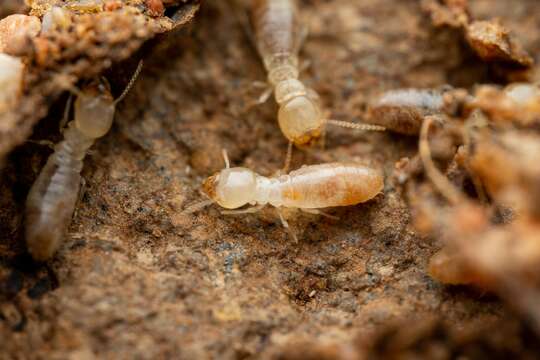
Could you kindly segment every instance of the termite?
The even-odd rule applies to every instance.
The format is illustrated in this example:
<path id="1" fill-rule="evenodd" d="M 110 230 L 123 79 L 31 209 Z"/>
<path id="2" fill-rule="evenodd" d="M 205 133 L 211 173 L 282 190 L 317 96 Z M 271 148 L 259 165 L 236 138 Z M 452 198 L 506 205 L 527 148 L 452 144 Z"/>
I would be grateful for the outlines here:
<path id="1" fill-rule="evenodd" d="M 297 9 L 293 0 L 253 0 L 250 18 L 254 35 L 254 41 L 266 69 L 268 80 L 279 108 L 277 117 L 280 128 L 285 137 L 289 140 L 289 149 L 287 158 L 290 158 L 291 144 L 299 146 L 311 144 L 324 135 L 325 126 L 329 124 L 361 130 L 368 130 L 383 131 L 385 127 L 368 124 L 359 124 L 336 120 L 326 119 L 320 105 L 319 96 L 314 90 L 307 87 L 299 80 L 299 63 L 298 56 L 301 45 L 306 35 L 305 28 L 299 23 Z"/>
<path id="2" fill-rule="evenodd" d="M 456 250 L 452 250 L 448 247 L 446 247 L 436 253 L 430 258 L 427 269 L 430 276 L 442 283 L 452 285 L 479 284 L 485 283 L 480 276 L 467 264 L 467 259 Z"/>
<path id="3" fill-rule="evenodd" d="M 69 123 L 64 133 L 64 139 L 54 147 L 54 153 L 50 156 L 30 190 L 26 201 L 25 234 L 27 247 L 29 252 L 35 260 L 43 261 L 53 256 L 59 247 L 71 221 L 79 194 L 83 161 L 88 150 L 97 139 L 105 135 L 112 125 L 116 107 L 119 102 L 123 100 L 133 85 L 142 68 L 142 62 L 140 62 L 135 73 L 122 93 L 117 99 L 113 99 L 108 82 L 104 78 L 94 81 L 80 90 L 72 90 L 78 95 L 74 105 L 74 120 Z"/>
<path id="4" fill-rule="evenodd" d="M 390 90 L 384 93 L 369 106 L 368 117 L 370 121 L 385 127 L 389 130 L 408 135 L 418 135 L 425 117 L 439 114 L 443 111 L 445 103 L 443 96 L 447 89 L 438 90 L 430 89 L 417 89 L 411 88 L 407 89 Z"/>
<path id="5" fill-rule="evenodd" d="M 468 110 L 480 109 L 489 116 L 492 121 L 498 123 L 513 123 L 523 126 L 530 126 L 538 123 L 540 118 L 540 84 L 518 83 L 512 83 L 503 88 L 491 85 L 478 86 L 475 90 L 474 95 L 471 100 L 467 105 Z"/>
<path id="6" fill-rule="evenodd" d="M 444 248 L 435 254 L 430 258 L 427 270 L 430 276 L 439 281 L 446 284 L 456 285 L 469 283 L 468 278 L 468 272 L 464 260 L 456 253 L 458 251 L 450 252 L 448 248 Z"/>
<path id="7" fill-rule="evenodd" d="M 288 174 L 275 177 L 265 177 L 245 167 L 231 167 L 225 151 L 224 154 L 226 168 L 209 177 L 203 182 L 202 191 L 210 200 L 204 201 L 188 208 L 185 212 L 194 212 L 205 206 L 215 203 L 225 209 L 222 214 L 240 214 L 257 212 L 267 205 L 274 206 L 283 225 L 297 242 L 297 237 L 290 229 L 287 222 L 282 215 L 281 208 L 293 208 L 309 213 L 333 217 L 324 213 L 319 209 L 331 207 L 350 206 L 365 202 L 373 198 L 382 191 L 384 184 L 383 176 L 381 172 L 371 167 L 352 163 L 333 163 L 305 166 Z M 252 206 L 245 209 L 235 210 L 248 204 Z"/>

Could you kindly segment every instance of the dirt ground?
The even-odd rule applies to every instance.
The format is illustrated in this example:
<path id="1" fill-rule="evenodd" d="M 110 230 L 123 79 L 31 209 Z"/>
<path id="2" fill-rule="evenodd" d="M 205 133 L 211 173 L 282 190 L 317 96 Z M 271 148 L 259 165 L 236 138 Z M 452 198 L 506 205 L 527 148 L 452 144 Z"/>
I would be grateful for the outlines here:
<path id="1" fill-rule="evenodd" d="M 25 195 L 51 150 L 35 143 L 23 143 L 8 154 L 0 182 L 0 355 L 1 359 L 183 358 L 187 359 L 318 358 L 413 358 L 417 356 L 445 359 L 465 354 L 473 359 L 492 356 L 539 357 L 538 340 L 526 322 L 491 292 L 464 286 L 446 286 L 428 276 L 428 259 L 443 246 L 440 238 L 421 235 L 413 225 L 409 202 L 394 173 L 397 160 L 417 154 L 417 138 L 391 133 L 363 133 L 330 127 L 325 148 L 294 152 L 293 167 L 335 161 L 355 161 L 383 167 L 386 179 L 384 192 L 365 204 L 332 210 L 339 220 L 303 214 L 289 214 L 300 241 L 294 244 L 272 211 L 240 216 L 223 216 L 215 206 L 191 215 L 181 211 L 202 198 L 198 190 L 203 179 L 224 167 L 220 149 L 227 149 L 231 162 L 269 176 L 282 166 L 287 144 L 275 121 L 276 106 L 272 98 L 264 105 L 252 106 L 262 91 L 253 82 L 266 80 L 262 65 L 236 13 L 223 1 L 206 1 L 190 24 L 153 37 L 127 60 L 105 72 L 118 94 L 139 58 L 144 59 L 144 69 L 128 97 L 119 105 L 112 131 L 97 142 L 84 162 L 83 176 L 87 183 L 65 242 L 55 257 L 45 264 L 35 264 L 25 252 L 22 220 Z M 459 31 L 446 27 L 436 28 L 422 3 L 415 0 L 306 0 L 300 2 L 302 17 L 311 29 L 300 56 L 306 68 L 300 78 L 316 90 L 334 119 L 349 120 L 363 118 L 368 103 L 383 90 L 407 87 L 436 87 L 446 84 L 467 88 L 479 83 L 503 81 L 467 45 Z M 470 0 L 470 9 L 475 20 L 501 18 L 536 61 L 540 53 L 540 17 L 537 0 Z M 31 139 L 59 141 L 58 125 L 66 98 L 58 89 L 48 104 L 49 113 L 35 128 Z"/>

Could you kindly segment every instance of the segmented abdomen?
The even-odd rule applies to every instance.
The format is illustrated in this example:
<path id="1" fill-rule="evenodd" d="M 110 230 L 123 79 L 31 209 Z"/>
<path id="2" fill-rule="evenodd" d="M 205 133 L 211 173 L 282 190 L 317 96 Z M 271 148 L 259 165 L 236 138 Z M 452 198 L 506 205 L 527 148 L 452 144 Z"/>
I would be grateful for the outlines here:
<path id="1" fill-rule="evenodd" d="M 392 131 L 408 135 L 417 135 L 420 131 L 421 125 L 425 116 L 438 114 L 442 111 L 444 103 L 442 93 L 437 91 L 425 89 L 400 89 L 386 92 L 381 96 L 370 106 L 369 113 L 370 122 L 381 125 Z"/>
<path id="2" fill-rule="evenodd" d="M 72 125 L 66 130 L 65 140 L 58 144 L 30 190 L 26 203 L 25 235 L 28 248 L 33 258 L 37 260 L 45 260 L 53 255 L 59 246 L 70 224 L 78 196 L 81 178 L 80 173 L 83 165 L 82 161 L 87 150 L 94 141 L 81 135 Z"/>
<path id="3" fill-rule="evenodd" d="M 273 58 L 277 56 L 296 56 L 299 46 L 298 42 L 299 34 L 299 27 L 297 20 L 296 8 L 293 0 L 254 0 L 251 12 L 251 20 L 258 49 L 267 69 L 272 65 Z"/>
<path id="4" fill-rule="evenodd" d="M 369 200 L 382 191 L 384 183 L 382 173 L 372 168 L 356 164 L 330 163 L 321 165 L 307 166 L 299 169 L 279 178 L 280 193 L 282 202 L 281 206 L 300 208 L 319 208 L 354 205 Z"/>

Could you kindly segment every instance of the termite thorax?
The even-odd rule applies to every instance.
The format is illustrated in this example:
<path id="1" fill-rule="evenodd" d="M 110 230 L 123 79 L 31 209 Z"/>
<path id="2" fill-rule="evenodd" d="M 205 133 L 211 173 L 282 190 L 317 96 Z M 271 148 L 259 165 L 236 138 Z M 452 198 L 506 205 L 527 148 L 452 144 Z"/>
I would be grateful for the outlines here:
<path id="1" fill-rule="evenodd" d="M 280 82 L 290 79 L 297 79 L 299 75 L 298 66 L 298 58 L 287 53 L 282 54 L 277 54 L 272 56 L 265 61 L 265 65 L 267 69 L 268 73 L 268 80 L 274 87 Z"/>
<path id="2" fill-rule="evenodd" d="M 277 103 L 281 105 L 287 103 L 292 99 L 301 96 L 307 96 L 307 91 L 305 87 L 299 80 L 295 79 L 288 79 L 279 82 L 276 84 L 274 93 L 275 97 Z"/>

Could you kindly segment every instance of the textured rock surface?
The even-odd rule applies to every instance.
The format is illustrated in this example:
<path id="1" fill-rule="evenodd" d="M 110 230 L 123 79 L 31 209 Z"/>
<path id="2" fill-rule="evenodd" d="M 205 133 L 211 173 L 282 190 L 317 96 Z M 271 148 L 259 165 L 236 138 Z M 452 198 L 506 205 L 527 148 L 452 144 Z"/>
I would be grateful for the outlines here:
<path id="1" fill-rule="evenodd" d="M 332 161 L 360 161 L 384 167 L 387 178 L 384 194 L 365 204 L 333 211 L 340 221 L 305 215 L 291 215 L 291 223 L 297 230 L 301 242 L 293 243 L 270 211 L 252 215 L 224 217 L 213 207 L 196 214 L 182 215 L 182 209 L 201 198 L 197 190 L 202 179 L 222 167 L 221 149 L 227 149 L 232 162 L 269 175 L 282 165 L 287 143 L 275 123 L 276 105 L 271 101 L 257 108 L 250 105 L 261 93 L 252 82 L 265 80 L 262 66 L 240 23 L 227 5 L 208 0 L 191 29 L 175 31 L 159 38 L 141 52 L 146 65 L 132 92 L 119 107 L 112 131 L 97 143 L 85 163 L 86 188 L 64 246 L 54 260 L 44 265 L 33 264 L 23 252 L 21 209 L 28 189 L 49 152 L 33 143 L 18 148 L 8 157 L 0 186 L 0 339 L 6 358 L 17 355 L 21 358 L 160 358 L 179 354 L 184 358 L 251 358 L 276 354 L 296 343 L 316 343 L 324 353 L 328 344 L 338 344 L 338 352 L 357 337 L 367 338 L 390 322 L 411 318 L 441 316 L 453 327 L 495 324 L 511 317 L 499 299 L 459 287 L 444 287 L 426 274 L 427 259 L 440 248 L 440 243 L 420 237 L 412 226 L 406 200 L 391 174 L 398 159 L 416 154 L 416 140 L 388 133 L 352 133 L 344 129 L 329 129 L 325 151 L 295 152 L 293 166 Z M 362 117 L 367 102 L 383 90 L 402 87 L 433 87 L 448 83 L 467 87 L 489 80 L 488 66 L 475 57 L 455 30 L 435 28 L 416 0 L 319 1 L 302 2 L 302 13 L 311 29 L 301 57 L 310 64 L 300 77 L 320 94 L 323 102 L 335 118 L 347 120 Z M 476 20 L 501 16 L 531 54 L 539 54 L 537 0 L 515 0 L 515 11 L 507 11 L 507 0 L 484 0 L 471 3 Z M 58 101 L 34 132 L 33 139 L 59 139 L 57 127 L 64 103 Z M 119 88 L 130 74 L 130 67 L 112 69 Z M 515 330 L 501 326 L 490 329 L 511 343 Z M 455 343 L 442 341 L 442 347 L 450 350 Z M 30 131 L 30 124 L 12 131 Z M 384 354 L 394 348 L 371 351 Z M 30 112 L 36 102 L 24 106 Z"/>

